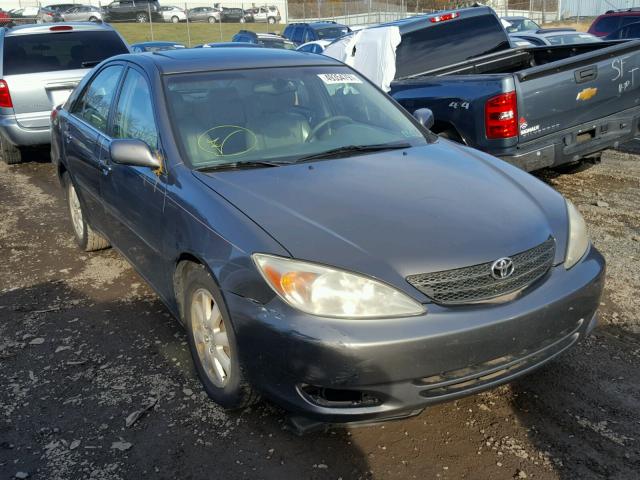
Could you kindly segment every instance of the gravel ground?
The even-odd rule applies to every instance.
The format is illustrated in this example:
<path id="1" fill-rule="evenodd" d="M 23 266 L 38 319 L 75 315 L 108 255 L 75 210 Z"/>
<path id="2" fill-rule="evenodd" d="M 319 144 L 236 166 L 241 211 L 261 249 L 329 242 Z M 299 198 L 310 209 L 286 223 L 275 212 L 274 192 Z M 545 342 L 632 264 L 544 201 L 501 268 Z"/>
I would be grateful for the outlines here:
<path id="1" fill-rule="evenodd" d="M 411 419 L 361 428 L 338 428 L 298 438 L 287 429 L 285 413 L 267 402 L 239 413 L 226 413 L 206 398 L 193 371 L 184 333 L 137 274 L 113 249 L 86 255 L 75 247 L 65 206 L 46 152 L 34 154 L 32 162 L 12 167 L 0 163 L 0 383 L 0 478 L 75 479 L 206 478 L 407 479 L 416 478 L 533 479 L 639 478 L 640 466 L 640 242 L 640 156 L 608 151 L 600 164 L 579 172 L 542 171 L 539 176 L 573 200 L 587 218 L 593 241 L 608 259 L 608 280 L 601 310 L 601 324 L 592 336 L 545 368 L 513 384 L 455 402 L 434 407 Z"/>

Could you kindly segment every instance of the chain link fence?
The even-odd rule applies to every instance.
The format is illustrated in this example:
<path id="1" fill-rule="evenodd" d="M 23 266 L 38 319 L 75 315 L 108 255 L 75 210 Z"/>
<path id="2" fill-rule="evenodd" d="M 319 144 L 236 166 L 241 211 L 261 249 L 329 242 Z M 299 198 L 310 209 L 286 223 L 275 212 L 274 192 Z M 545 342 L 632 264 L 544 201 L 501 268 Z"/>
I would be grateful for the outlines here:
<path id="1" fill-rule="evenodd" d="M 18 0 L 2 0 L 2 10 L 21 9 L 24 13 L 21 23 L 63 20 L 89 20 L 80 16 L 73 17 L 63 12 L 54 17 L 43 17 L 39 12 L 41 7 L 60 3 L 93 6 L 103 19 L 112 23 L 130 43 L 154 40 L 170 40 L 190 46 L 212 42 L 228 41 L 240 30 L 249 30 L 259 33 L 282 33 L 286 24 L 292 22 L 333 21 L 351 26 L 362 26 L 397 20 L 414 15 L 481 4 L 492 7 L 500 16 L 525 16 L 541 24 L 554 22 L 589 21 L 589 16 L 594 16 L 609 9 L 640 5 L 640 0 L 485 0 L 481 1 L 425 0 L 266 0 L 267 3 L 238 0 L 222 0 L 221 4 L 213 0 L 160 0 L 160 13 L 149 3 L 137 2 L 136 9 L 130 9 L 129 13 L 115 18 L 112 12 L 114 6 L 131 4 L 130 0 Z"/>

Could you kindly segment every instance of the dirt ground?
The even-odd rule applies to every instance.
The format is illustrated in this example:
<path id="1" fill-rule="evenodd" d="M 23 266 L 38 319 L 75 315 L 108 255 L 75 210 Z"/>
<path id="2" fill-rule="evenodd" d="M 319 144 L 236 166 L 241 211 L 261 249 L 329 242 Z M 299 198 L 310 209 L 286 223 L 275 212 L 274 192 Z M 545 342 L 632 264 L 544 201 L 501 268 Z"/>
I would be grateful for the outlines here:
<path id="1" fill-rule="evenodd" d="M 113 249 L 87 255 L 76 248 L 62 195 L 46 152 L 36 153 L 30 162 L 10 168 L 0 162 L 0 478 L 73 479 L 243 479 L 424 479 L 428 478 L 519 479 L 638 479 L 640 473 L 640 156 L 607 151 L 601 164 L 580 172 L 543 171 L 537 175 L 573 200 L 585 215 L 594 242 L 608 260 L 607 288 L 601 307 L 601 323 L 594 335 L 543 369 L 511 385 L 429 409 L 411 419 L 361 428 L 337 428 L 299 438 L 286 428 L 286 414 L 268 402 L 239 413 L 227 413 L 207 399 L 193 371 L 183 330 L 130 266 Z"/>

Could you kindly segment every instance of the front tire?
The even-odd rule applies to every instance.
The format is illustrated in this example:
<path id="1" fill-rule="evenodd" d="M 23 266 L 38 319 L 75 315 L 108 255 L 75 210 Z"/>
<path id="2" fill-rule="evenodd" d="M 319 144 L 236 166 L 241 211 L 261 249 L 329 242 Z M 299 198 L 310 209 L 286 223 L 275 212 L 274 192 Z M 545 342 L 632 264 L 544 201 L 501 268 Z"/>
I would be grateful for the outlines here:
<path id="1" fill-rule="evenodd" d="M 6 164 L 11 165 L 21 163 L 22 159 L 22 154 L 21 150 L 17 147 L 11 144 L 5 139 L 0 136 L 0 155 L 2 159 Z"/>
<path id="2" fill-rule="evenodd" d="M 146 13 L 138 13 L 136 16 L 136 22 L 139 23 L 147 23 L 149 20 L 149 18 Z"/>
<path id="3" fill-rule="evenodd" d="M 89 21 L 92 22 L 97 22 L 98 20 L 98 18 L 94 16 L 93 16 L 89 18 Z"/>
<path id="4" fill-rule="evenodd" d="M 275 17 L 269 17 L 267 20 L 268 23 L 271 24 L 275 24 L 276 22 L 276 21 Z"/>
<path id="5" fill-rule="evenodd" d="M 202 265 L 193 264 L 185 269 L 182 309 L 190 348 L 196 370 L 206 392 L 212 400 L 227 409 L 237 409 L 244 408 L 259 401 L 259 397 L 245 380 L 239 361 L 238 347 L 234 331 L 223 298 L 211 276 Z"/>
<path id="6" fill-rule="evenodd" d="M 103 237 L 92 229 L 90 225 L 86 222 L 83 210 L 74 185 L 67 173 L 65 173 L 63 179 L 70 216 L 76 242 L 82 250 L 89 252 L 104 249 L 110 246 L 109 242 Z"/>
<path id="7" fill-rule="evenodd" d="M 208 23 L 212 24 L 216 23 L 216 18 L 214 17 L 208 17 Z"/>

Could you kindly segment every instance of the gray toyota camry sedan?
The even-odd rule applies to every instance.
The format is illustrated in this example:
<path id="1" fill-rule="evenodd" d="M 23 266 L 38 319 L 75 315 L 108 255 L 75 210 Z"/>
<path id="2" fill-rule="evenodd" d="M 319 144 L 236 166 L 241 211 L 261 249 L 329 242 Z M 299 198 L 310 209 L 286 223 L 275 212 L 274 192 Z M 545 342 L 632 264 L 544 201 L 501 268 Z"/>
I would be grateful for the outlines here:
<path id="1" fill-rule="evenodd" d="M 492 388 L 538 368 L 571 347 L 593 330 L 604 281 L 605 261 L 588 239 L 585 223 L 577 208 L 541 181 L 496 158 L 435 136 L 427 130 L 433 120 L 428 109 L 409 114 L 355 71 L 325 56 L 278 50 L 239 48 L 172 51 L 114 57 L 94 68 L 63 106 L 53 111 L 52 155 L 67 195 L 72 228 L 82 250 L 97 250 L 111 245 L 126 257 L 186 328 L 195 368 L 211 399 L 228 408 L 244 407 L 264 395 L 293 413 L 294 417 L 334 423 L 390 419 L 417 413 L 426 406 Z"/>

